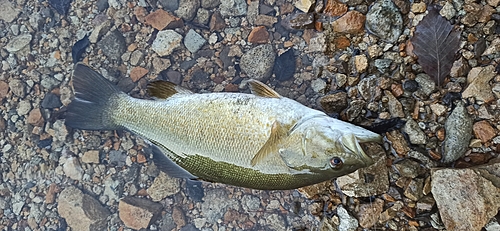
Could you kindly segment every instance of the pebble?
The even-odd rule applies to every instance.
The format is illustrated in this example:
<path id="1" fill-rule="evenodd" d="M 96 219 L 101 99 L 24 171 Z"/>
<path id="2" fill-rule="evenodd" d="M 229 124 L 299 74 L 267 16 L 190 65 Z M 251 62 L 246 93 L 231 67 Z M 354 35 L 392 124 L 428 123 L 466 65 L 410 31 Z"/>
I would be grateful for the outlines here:
<path id="1" fill-rule="evenodd" d="M 137 230 L 150 228 L 149 227 L 152 223 L 160 217 L 162 209 L 162 205 L 144 198 L 130 197 L 125 197 L 119 200 L 118 207 L 118 211 L 120 220 L 124 223 L 126 227 L 131 228 Z"/>
<path id="2" fill-rule="evenodd" d="M 165 173 L 164 172 L 160 172 L 160 174 L 155 178 L 153 184 L 146 190 L 153 201 L 160 201 L 169 196 L 176 194 L 180 191 L 180 181 L 178 178 L 174 178 L 169 176 Z"/>
<path id="3" fill-rule="evenodd" d="M 25 83 L 19 79 L 11 79 L 9 83 L 9 87 L 11 92 L 15 95 L 21 98 L 24 98 L 26 95 L 26 83 Z"/>
<path id="4" fill-rule="evenodd" d="M 61 157 L 60 162 L 63 166 L 63 170 L 65 175 L 71 179 L 80 181 L 83 177 L 84 171 L 81 166 L 78 158 L 71 156 L 69 157 Z"/>
<path id="5" fill-rule="evenodd" d="M 412 179 L 405 189 L 404 194 L 406 197 L 407 198 L 415 202 L 419 200 L 419 199 L 423 197 L 423 191 L 424 179 L 416 178 L 418 179 Z"/>
<path id="6" fill-rule="evenodd" d="M 447 111 L 447 107 L 441 104 L 435 103 L 437 104 L 431 104 L 430 107 L 433 113 L 438 116 L 444 116 Z"/>
<path id="7" fill-rule="evenodd" d="M 173 30 L 164 30 L 158 32 L 155 40 L 154 40 L 151 48 L 160 56 L 166 56 L 172 54 L 173 51 L 181 46 L 182 39 L 182 35 L 179 34 Z"/>
<path id="8" fill-rule="evenodd" d="M 388 110 L 392 117 L 397 117 L 404 118 L 405 116 L 405 115 L 402 104 L 397 100 L 397 99 L 390 91 L 386 90 L 384 93 L 388 100 Z"/>
<path id="9" fill-rule="evenodd" d="M 498 163 L 471 169 L 443 169 L 432 171 L 432 193 L 437 204 L 441 218 L 445 226 L 449 230 L 480 230 L 487 224 L 490 219 L 496 215 L 500 206 L 500 189 L 495 186 L 492 182 L 498 182 L 500 179 L 498 178 L 500 165 Z M 472 198 L 475 203 L 470 203 Z"/>
<path id="10" fill-rule="evenodd" d="M 356 231 L 357 229 L 359 224 L 357 219 L 348 213 L 348 211 L 341 205 L 340 204 L 337 208 L 337 213 L 340 222 L 338 228 L 339 231 Z"/>
<path id="11" fill-rule="evenodd" d="M 325 112 L 330 113 L 339 113 L 343 110 L 348 107 L 347 93 L 345 92 L 338 92 L 325 96 L 320 99 L 320 103 L 322 107 Z"/>
<path id="12" fill-rule="evenodd" d="M 149 14 L 144 18 L 145 22 L 145 24 L 150 25 L 154 28 L 160 31 L 166 28 L 171 29 L 181 27 L 183 26 L 183 21 L 179 18 L 161 9 L 159 9 Z"/>
<path id="13" fill-rule="evenodd" d="M 221 4 L 221 0 L 201 0 L 201 6 L 206 9 L 211 9 L 216 7 L 220 5 Z"/>
<path id="14" fill-rule="evenodd" d="M 495 38 L 485 50 L 482 55 L 483 56 L 491 55 L 500 53 L 500 38 Z"/>
<path id="15" fill-rule="evenodd" d="M 1 100 L 6 97 L 9 91 L 9 84 L 4 81 L 0 81 L 0 100 Z"/>
<path id="16" fill-rule="evenodd" d="M 335 32 L 352 34 L 356 34 L 361 33 L 364 31 L 364 27 L 366 18 L 366 16 L 361 13 L 357 11 L 349 11 L 341 17 L 332 23 L 332 27 Z"/>
<path id="17" fill-rule="evenodd" d="M 130 77 L 134 83 L 135 82 L 136 82 L 143 77 L 149 72 L 148 69 L 142 67 L 136 66 L 130 72 Z"/>
<path id="18" fill-rule="evenodd" d="M 210 11 L 203 8 L 199 8 L 197 13 L 196 16 L 195 21 L 200 24 L 204 25 L 208 25 L 210 18 Z"/>
<path id="19" fill-rule="evenodd" d="M 32 125 L 35 126 L 39 126 L 39 127 L 43 126 L 43 125 L 45 121 L 43 117 L 39 108 L 34 108 L 36 109 L 31 110 L 28 115 L 27 119 L 27 123 Z"/>
<path id="20" fill-rule="evenodd" d="M 366 71 L 368 66 L 368 60 L 365 54 L 361 54 L 354 57 L 355 68 L 356 68 L 357 73 L 362 73 Z"/>
<path id="21" fill-rule="evenodd" d="M 278 81 L 286 81 L 292 78 L 296 68 L 296 58 L 294 54 L 294 50 L 295 49 L 291 48 L 276 58 L 273 70 L 275 77 Z"/>
<path id="22" fill-rule="evenodd" d="M 285 221 L 283 217 L 283 216 L 280 215 L 275 213 L 273 213 L 264 218 L 266 219 L 266 223 L 268 226 L 267 228 L 270 230 L 280 231 L 282 230 L 286 230 Z"/>
<path id="23" fill-rule="evenodd" d="M 245 0 L 225 0 L 220 2 L 222 3 L 219 5 L 219 9 L 222 16 L 227 17 L 244 16 L 247 12 L 247 4 Z"/>
<path id="24" fill-rule="evenodd" d="M 163 8 L 164 9 L 168 11 L 173 12 L 179 8 L 179 0 L 160 0 L 158 1 Z"/>
<path id="25" fill-rule="evenodd" d="M 275 52 L 271 44 L 266 44 L 264 45 L 260 45 L 253 48 L 242 55 L 240 62 L 240 66 L 243 71 L 251 78 L 264 82 L 271 76 L 276 56 Z"/>
<path id="26" fill-rule="evenodd" d="M 392 145 L 392 147 L 396 153 L 400 156 L 406 156 L 407 154 L 410 150 L 410 148 L 409 148 L 405 138 L 401 133 L 400 131 L 396 130 L 389 132 L 386 133 L 387 140 L 388 139 Z"/>
<path id="27" fill-rule="evenodd" d="M 312 4 L 316 2 L 312 0 L 297 0 L 299 1 L 294 1 L 294 6 L 298 9 L 305 13 L 308 13 L 310 8 L 311 8 Z"/>
<path id="28" fill-rule="evenodd" d="M 491 140 L 496 136 L 496 132 L 494 128 L 492 127 L 488 121 L 484 120 L 474 123 L 473 128 L 474 135 L 475 137 L 480 139 L 482 141 L 481 142 L 485 143 Z"/>
<path id="29" fill-rule="evenodd" d="M 254 28 L 253 28 L 248 37 L 248 42 L 255 44 L 264 44 L 269 42 L 269 34 L 264 26 L 258 26 Z"/>
<path id="30" fill-rule="evenodd" d="M 375 75 L 371 75 L 371 76 L 364 78 L 360 80 L 357 86 L 359 93 L 367 102 L 372 102 L 378 100 L 380 100 L 381 96 L 381 90 L 378 83 L 380 78 Z"/>
<path id="31" fill-rule="evenodd" d="M 121 57 L 124 52 L 125 54 L 126 48 L 126 44 L 125 39 L 122 33 L 118 30 L 113 30 L 115 31 L 110 31 L 102 40 L 97 43 L 99 48 L 101 49 L 104 55 L 105 55 L 112 60 L 119 61 L 121 60 Z"/>
<path id="32" fill-rule="evenodd" d="M 403 22 L 401 14 L 398 9 L 391 0 L 378 0 L 371 6 L 366 16 L 366 28 L 372 33 L 383 40 L 389 43 L 393 43 L 397 41 L 402 31 L 403 26 Z"/>
<path id="33" fill-rule="evenodd" d="M 323 11 L 324 14 L 335 17 L 335 16 L 339 16 L 343 15 L 347 12 L 348 8 L 347 5 L 339 1 L 335 0 L 328 0 Z"/>
<path id="34" fill-rule="evenodd" d="M 179 17 L 186 21 L 190 21 L 193 20 L 196 15 L 197 11 L 200 6 L 200 0 L 179 0 L 179 6 L 177 10 L 175 10 L 175 14 Z"/>
<path id="35" fill-rule="evenodd" d="M 56 200 L 56 194 L 60 192 L 61 189 L 60 188 L 57 184 L 53 183 L 50 184 L 45 197 L 45 203 L 48 204 L 53 204 Z"/>
<path id="36" fill-rule="evenodd" d="M 27 114 L 31 109 L 32 108 L 31 104 L 29 100 L 21 100 L 18 105 L 17 110 L 17 112 L 19 116 L 23 116 Z"/>
<path id="37" fill-rule="evenodd" d="M 495 71 L 495 67 L 492 65 L 484 67 L 478 67 L 472 68 L 467 77 L 468 86 L 467 87 L 462 94 L 462 98 L 468 98 L 473 97 L 477 100 L 488 103 L 495 99 L 493 94 L 491 85 L 489 83 L 496 75 Z"/>
<path id="38" fill-rule="evenodd" d="M 99 150 L 89 150 L 84 153 L 81 159 L 83 163 L 93 163 L 97 164 L 100 163 L 99 156 Z"/>
<path id="39" fill-rule="evenodd" d="M 25 49 L 26 48 L 30 49 L 29 48 L 29 45 L 32 39 L 32 35 L 30 34 L 22 34 L 11 39 L 4 48 L 9 52 L 11 53 L 15 53 Z"/>
<path id="40" fill-rule="evenodd" d="M 454 8 L 452 3 L 448 2 L 446 2 L 444 6 L 442 8 L 439 13 L 448 20 L 452 19 L 456 15 L 457 11 Z"/>
<path id="41" fill-rule="evenodd" d="M 20 12 L 20 9 L 15 7 L 14 6 L 11 1 L 7 0 L 0 0 L 0 5 L 3 7 L 0 7 L 0 20 L 2 20 L 8 23 L 13 22 L 18 16 Z"/>
<path id="42" fill-rule="evenodd" d="M 359 211 L 357 212 L 357 216 L 359 220 L 359 225 L 364 228 L 368 229 L 372 227 L 378 222 L 380 214 L 382 213 L 384 204 L 384 201 L 376 197 L 375 201 L 372 202 L 368 204 L 361 204 L 359 207 Z"/>
<path id="43" fill-rule="evenodd" d="M 184 44 L 187 49 L 192 53 L 196 53 L 207 41 L 199 34 L 192 29 L 190 29 L 186 35 L 184 39 Z"/>
<path id="44" fill-rule="evenodd" d="M 464 155 L 468 147 L 469 142 L 472 137 L 472 120 L 465 107 L 463 102 L 459 101 L 448 118 L 445 124 L 446 136 L 443 144 L 442 163 L 450 163 L 456 160 Z"/>
<path id="45" fill-rule="evenodd" d="M 278 19 L 276 17 L 267 15 L 257 15 L 257 16 L 255 20 L 254 24 L 259 26 L 261 25 L 265 26 L 269 28 L 272 28 L 278 21 Z"/>
<path id="46" fill-rule="evenodd" d="M 210 31 L 223 31 L 226 26 L 225 20 L 222 17 L 222 16 L 218 10 L 217 12 L 213 13 L 211 17 L 209 25 Z"/>
<path id="47" fill-rule="evenodd" d="M 318 78 L 311 81 L 311 88 L 316 92 L 320 92 L 318 93 L 324 92 L 325 88 L 327 87 L 327 83 L 322 79 Z"/>
<path id="48" fill-rule="evenodd" d="M 226 190 L 222 189 L 214 189 L 206 192 L 205 196 L 201 205 L 201 210 L 205 217 L 209 223 L 213 223 L 217 222 L 217 220 L 222 218 L 224 214 L 230 208 L 238 211 L 240 206 L 238 202 L 235 198 L 229 198 Z"/>
<path id="49" fill-rule="evenodd" d="M 391 65 L 392 61 L 391 59 L 376 59 L 374 62 L 374 66 L 377 68 L 380 73 L 387 73 Z"/>
<path id="50" fill-rule="evenodd" d="M 418 84 L 420 87 L 419 93 L 426 98 L 433 92 L 434 92 L 436 85 L 429 75 L 422 73 L 421 73 L 416 76 L 415 80 Z"/>
<path id="51" fill-rule="evenodd" d="M 244 195 L 241 199 L 241 203 L 242 207 L 245 212 L 254 212 L 259 210 L 260 208 L 261 199 L 258 197 L 251 195 Z"/>
<path id="52" fill-rule="evenodd" d="M 410 143 L 415 144 L 426 144 L 427 142 L 427 137 L 425 133 L 421 129 L 416 121 L 412 119 L 408 119 L 410 120 L 407 120 L 404 127 L 404 131 L 408 134 Z"/>
<path id="53" fill-rule="evenodd" d="M 464 77 L 468 72 L 469 74 L 470 68 L 468 62 L 462 57 L 460 58 L 454 62 L 450 71 L 450 76 L 454 78 Z"/>
<path id="54" fill-rule="evenodd" d="M 62 106 L 62 103 L 59 96 L 53 93 L 49 92 L 45 95 L 45 96 L 41 103 L 41 107 L 47 109 L 51 109 L 58 108 Z"/>
<path id="55" fill-rule="evenodd" d="M 69 186 L 62 191 L 59 196 L 58 199 L 57 211 L 65 220 L 68 226 L 73 230 L 91 231 L 96 230 L 107 230 L 107 224 L 106 220 L 110 213 L 107 209 L 102 206 L 97 200 L 89 195 L 85 194 L 79 189 L 73 186 Z"/>
<path id="56" fill-rule="evenodd" d="M 171 66 L 171 62 L 170 59 L 155 57 L 154 57 L 152 62 L 153 68 L 156 73 L 160 73 L 162 71 L 166 70 Z"/>
<path id="57" fill-rule="evenodd" d="M 371 197 L 369 196 L 385 193 L 389 188 L 389 184 L 385 153 L 380 145 L 372 143 L 367 143 L 363 148 L 366 152 L 375 162 L 374 164 L 368 167 L 359 169 L 353 173 L 339 177 L 336 180 L 337 184 L 345 195 L 352 197 Z"/>

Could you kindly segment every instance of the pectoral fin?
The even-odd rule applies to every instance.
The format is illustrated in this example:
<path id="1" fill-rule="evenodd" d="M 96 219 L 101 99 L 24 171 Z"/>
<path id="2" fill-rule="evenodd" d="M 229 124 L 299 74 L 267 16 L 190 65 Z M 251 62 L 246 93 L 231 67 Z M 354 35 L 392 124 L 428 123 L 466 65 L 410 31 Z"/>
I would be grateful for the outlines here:
<path id="1" fill-rule="evenodd" d="M 277 121 L 275 121 L 272 126 L 271 131 L 270 137 L 269 138 L 263 146 L 252 159 L 251 161 L 251 165 L 254 166 L 264 160 L 267 156 L 272 155 L 277 155 L 278 153 L 279 147 L 278 147 L 280 142 L 282 141 L 284 137 L 286 137 L 288 132 L 286 128 L 285 128 Z"/>
<path id="2" fill-rule="evenodd" d="M 252 94 L 263 97 L 272 98 L 281 98 L 281 96 L 275 91 L 268 86 L 263 83 L 259 81 L 253 79 L 248 81 L 249 87 L 252 93 Z"/>
<path id="3" fill-rule="evenodd" d="M 162 99 L 165 99 L 173 95 L 178 93 L 183 94 L 190 94 L 194 93 L 187 89 L 168 81 L 160 81 L 162 80 L 158 81 L 152 82 L 148 84 L 148 91 L 151 96 Z"/>

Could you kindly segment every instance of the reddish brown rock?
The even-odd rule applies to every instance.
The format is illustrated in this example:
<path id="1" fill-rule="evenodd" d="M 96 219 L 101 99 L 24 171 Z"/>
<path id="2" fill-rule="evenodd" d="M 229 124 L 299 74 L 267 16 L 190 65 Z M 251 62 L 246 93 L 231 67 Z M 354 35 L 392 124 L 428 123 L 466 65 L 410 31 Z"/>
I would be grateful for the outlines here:
<path id="1" fill-rule="evenodd" d="M 145 21 L 145 17 L 147 13 L 146 9 L 143 7 L 137 6 L 139 7 L 134 8 L 134 14 L 139 22 L 144 23 Z"/>
<path id="2" fill-rule="evenodd" d="M 181 18 L 176 17 L 173 15 L 161 9 L 158 10 L 148 15 L 144 18 L 145 20 L 145 24 L 151 25 L 154 28 L 158 30 L 162 30 L 166 28 L 169 29 L 177 28 L 183 26 L 183 22 Z"/>
<path id="3" fill-rule="evenodd" d="M 34 108 L 36 109 L 31 110 L 28 115 L 27 122 L 32 125 L 35 126 L 39 126 L 39 127 L 43 125 L 44 123 L 44 119 L 42 116 L 41 112 L 39 108 Z"/>
<path id="4" fill-rule="evenodd" d="M 347 5 L 338 1 L 339 0 L 328 0 L 324 10 L 323 13 L 330 16 L 340 16 L 346 13 L 348 9 Z"/>
<path id="5" fill-rule="evenodd" d="M 213 13 L 211 17 L 209 25 L 210 31 L 219 31 L 225 28 L 226 25 L 224 19 L 223 20 L 221 13 L 217 11 L 218 12 Z"/>
<path id="6" fill-rule="evenodd" d="M 343 36 L 338 36 L 338 37 L 334 39 L 335 48 L 338 50 L 342 50 L 350 46 L 350 41 L 347 37 Z"/>
<path id="7" fill-rule="evenodd" d="M 332 24 L 333 29 L 335 32 L 346 33 L 355 34 L 360 33 L 364 31 L 364 26 L 366 18 L 366 16 L 361 13 L 357 11 L 349 11 L 337 20 L 335 20 Z"/>
<path id="8" fill-rule="evenodd" d="M 0 81 L 0 100 L 4 98 L 5 98 L 8 93 L 9 89 L 9 85 L 5 82 L 4 81 Z"/>
<path id="9" fill-rule="evenodd" d="M 147 229 L 153 221 L 154 222 L 161 215 L 162 205 L 143 198 L 125 197 L 120 200 L 118 206 L 119 217 L 124 223 L 127 227 L 138 230 L 141 229 Z"/>
<path id="10" fill-rule="evenodd" d="M 46 204 L 51 204 L 55 202 L 56 194 L 60 192 L 60 190 L 59 186 L 56 185 L 58 184 L 53 183 L 51 184 L 50 184 L 46 194 L 45 200 Z"/>
<path id="11" fill-rule="evenodd" d="M 257 26 L 259 27 L 255 27 L 250 33 L 248 37 L 248 42 L 256 44 L 261 44 L 268 43 L 269 41 L 269 34 L 265 26 Z"/>
<path id="12" fill-rule="evenodd" d="M 473 131 L 476 138 L 480 139 L 483 143 L 486 142 L 490 141 L 492 138 L 496 136 L 496 132 L 494 128 L 485 120 L 477 122 L 473 125 Z"/>
<path id="13" fill-rule="evenodd" d="M 172 217 L 174 221 L 174 222 L 177 226 L 178 227 L 182 227 L 186 225 L 186 218 L 184 213 L 181 208 L 180 208 L 177 206 L 175 206 L 172 211 Z"/>
<path id="14" fill-rule="evenodd" d="M 144 68 L 140 67 L 135 67 L 131 70 L 130 74 L 130 78 L 134 81 L 132 82 L 137 82 L 137 81 L 148 73 L 148 70 Z"/>

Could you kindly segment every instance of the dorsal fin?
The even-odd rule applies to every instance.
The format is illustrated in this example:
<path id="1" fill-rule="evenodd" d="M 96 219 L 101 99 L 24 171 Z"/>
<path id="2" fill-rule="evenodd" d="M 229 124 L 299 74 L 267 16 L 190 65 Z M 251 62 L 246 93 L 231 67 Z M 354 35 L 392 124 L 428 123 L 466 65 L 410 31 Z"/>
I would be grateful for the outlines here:
<path id="1" fill-rule="evenodd" d="M 155 81 L 148 84 L 148 91 L 150 95 L 151 96 L 162 99 L 165 99 L 173 95 L 178 93 L 183 94 L 190 94 L 194 93 L 187 89 L 177 85 L 171 82 L 167 81 L 157 80 L 159 81 Z"/>
<path id="2" fill-rule="evenodd" d="M 281 98 L 281 96 L 275 91 L 268 86 L 261 82 L 256 80 L 251 79 L 251 80 L 248 81 L 249 87 L 252 93 L 252 94 L 263 97 L 272 98 Z"/>
<path id="3" fill-rule="evenodd" d="M 277 121 L 275 121 L 272 126 L 270 135 L 267 141 L 266 142 L 252 159 L 251 161 L 251 165 L 254 166 L 265 159 L 268 155 L 272 155 L 273 154 L 277 155 L 278 153 L 278 147 L 283 138 L 287 136 L 288 132 L 286 128 Z"/>

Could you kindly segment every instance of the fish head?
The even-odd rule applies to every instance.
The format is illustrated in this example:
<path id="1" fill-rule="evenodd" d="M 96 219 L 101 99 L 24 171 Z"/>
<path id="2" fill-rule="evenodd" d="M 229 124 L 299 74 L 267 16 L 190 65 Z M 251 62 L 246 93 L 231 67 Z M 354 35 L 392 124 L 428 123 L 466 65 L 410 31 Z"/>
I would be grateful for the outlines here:
<path id="1" fill-rule="evenodd" d="M 301 142 L 296 142 L 289 147 L 294 146 L 293 148 L 284 149 L 280 149 L 281 156 L 285 163 L 292 169 L 317 173 L 333 178 L 351 173 L 358 169 L 372 165 L 374 162 L 364 151 L 361 147 L 359 140 L 354 133 L 349 132 L 349 129 L 345 129 L 334 127 L 329 123 L 330 117 L 321 117 L 319 118 L 314 118 L 304 122 L 294 133 L 300 137 Z M 347 125 L 355 126 L 353 124 L 344 123 Z"/>

